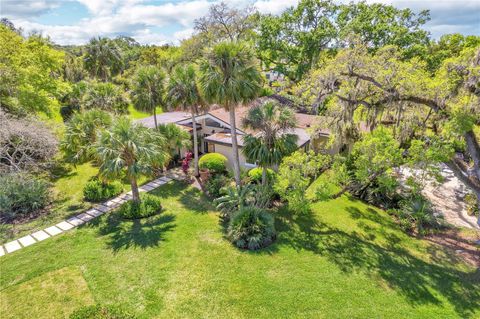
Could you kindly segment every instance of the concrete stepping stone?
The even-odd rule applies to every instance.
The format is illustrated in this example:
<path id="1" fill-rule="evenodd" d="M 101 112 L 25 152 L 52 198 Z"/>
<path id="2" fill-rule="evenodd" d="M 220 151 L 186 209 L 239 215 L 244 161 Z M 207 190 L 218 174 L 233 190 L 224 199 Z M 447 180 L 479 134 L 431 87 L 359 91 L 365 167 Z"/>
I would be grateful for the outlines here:
<path id="1" fill-rule="evenodd" d="M 97 217 L 103 214 L 103 212 L 98 210 L 94 208 L 95 209 L 91 209 L 87 211 L 86 212 L 86 213 L 94 217 Z"/>
<path id="2" fill-rule="evenodd" d="M 74 226 L 78 226 L 84 223 L 85 222 L 81 219 L 76 217 L 72 217 L 72 218 L 66 220 L 68 223 L 73 225 Z"/>
<path id="3" fill-rule="evenodd" d="M 51 236 L 49 235 L 45 232 L 46 231 L 41 230 L 39 231 L 38 231 L 32 234 L 32 235 L 37 241 L 41 241 Z"/>
<path id="4" fill-rule="evenodd" d="M 45 231 L 46 232 L 50 235 L 53 236 L 57 235 L 63 232 L 62 231 L 62 230 L 56 227 L 56 226 L 53 226 L 46 228 Z"/>
<path id="5" fill-rule="evenodd" d="M 156 188 L 154 188 L 154 187 L 146 185 L 143 186 L 139 188 L 142 189 L 146 191 L 150 191 Z"/>
<path id="6" fill-rule="evenodd" d="M 158 187 L 162 185 L 164 185 L 155 181 L 153 181 L 149 183 L 146 185 L 157 188 Z"/>
<path id="7" fill-rule="evenodd" d="M 5 253 L 3 246 L 0 246 L 0 257 L 6 254 Z"/>
<path id="8" fill-rule="evenodd" d="M 18 250 L 22 248 L 20 244 L 17 240 L 16 240 L 9 242 L 4 245 L 5 249 L 8 253 L 11 253 Z"/>
<path id="9" fill-rule="evenodd" d="M 35 243 L 36 242 L 34 238 L 32 236 L 28 235 L 17 240 L 21 243 L 23 247 L 26 247 Z"/>
<path id="10" fill-rule="evenodd" d="M 78 215 L 77 214 L 76 218 L 80 219 L 85 222 L 86 222 L 94 218 L 95 217 L 86 213 L 83 213 Z"/>
<path id="11" fill-rule="evenodd" d="M 105 213 L 109 211 L 110 209 L 110 208 L 102 204 L 98 205 L 94 208 L 97 210 L 103 212 L 101 213 Z"/>
<path id="12" fill-rule="evenodd" d="M 71 229 L 75 227 L 71 224 L 65 221 L 63 221 L 59 223 L 55 226 L 65 231 Z"/>

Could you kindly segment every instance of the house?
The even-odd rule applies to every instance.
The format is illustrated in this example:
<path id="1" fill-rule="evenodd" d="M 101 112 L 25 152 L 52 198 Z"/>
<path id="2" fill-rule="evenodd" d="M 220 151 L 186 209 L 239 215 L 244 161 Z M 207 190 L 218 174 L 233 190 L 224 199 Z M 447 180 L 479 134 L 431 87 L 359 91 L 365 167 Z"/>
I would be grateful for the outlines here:
<path id="1" fill-rule="evenodd" d="M 211 111 L 195 116 L 200 154 L 215 152 L 220 153 L 227 157 L 230 168 L 233 164 L 232 138 L 229 112 L 221 107 L 214 107 Z M 309 131 L 317 124 L 320 117 L 302 113 L 294 113 L 297 120 L 297 127 L 291 131 L 298 136 L 297 144 L 298 148 L 309 149 L 312 143 Z M 264 103 L 268 98 L 259 98 L 248 106 L 236 108 L 235 117 L 235 121 L 237 125 L 237 135 L 239 150 L 239 158 L 240 166 L 244 168 L 256 167 L 255 163 L 249 163 L 241 151 L 243 144 L 243 137 L 247 134 L 252 132 L 242 126 L 242 119 L 246 116 L 248 111 L 251 107 L 260 103 Z M 193 128 L 191 114 L 186 112 L 168 112 L 156 115 L 158 124 L 166 124 L 173 123 L 187 130 L 193 134 Z M 328 131 L 317 133 L 317 139 L 314 144 L 317 145 L 325 145 L 329 137 Z M 141 119 L 136 122 L 150 128 L 155 128 L 153 116 Z M 181 151 L 182 156 L 185 151 Z"/>

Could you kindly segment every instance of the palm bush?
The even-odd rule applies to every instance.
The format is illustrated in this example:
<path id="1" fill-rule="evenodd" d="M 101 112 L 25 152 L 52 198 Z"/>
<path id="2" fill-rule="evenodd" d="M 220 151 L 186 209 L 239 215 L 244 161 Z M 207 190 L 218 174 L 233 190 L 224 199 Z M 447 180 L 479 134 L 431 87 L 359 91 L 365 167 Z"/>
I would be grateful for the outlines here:
<path id="1" fill-rule="evenodd" d="M 30 175 L 22 173 L 12 173 L 0 175 L 0 210 L 5 217 L 9 219 L 14 219 L 24 217 L 46 207 L 50 201 L 50 194 L 47 182 Z"/>
<path id="2" fill-rule="evenodd" d="M 85 199 L 89 201 L 95 202 L 99 202 L 113 197 L 119 194 L 123 191 L 123 187 L 121 183 L 117 181 L 109 182 L 103 182 L 96 178 L 91 180 L 86 183 L 83 189 L 83 194 Z"/>
<path id="3" fill-rule="evenodd" d="M 126 219 L 137 219 L 149 217 L 154 215 L 160 213 L 162 209 L 161 202 L 160 198 L 156 196 L 149 194 L 141 194 L 141 202 L 128 201 L 122 204 L 118 209 L 118 214 Z"/>
<path id="4" fill-rule="evenodd" d="M 264 210 L 256 207 L 245 207 L 233 215 L 228 227 L 227 236 L 232 243 L 239 248 L 251 250 L 256 250 L 267 246 L 272 243 L 276 236 L 273 216 Z"/>
<path id="5" fill-rule="evenodd" d="M 221 196 L 222 194 L 221 192 L 224 187 L 228 184 L 230 180 L 226 176 L 221 174 L 217 174 L 207 180 L 205 184 L 205 188 L 209 196 L 213 198 L 217 198 Z"/>
<path id="6" fill-rule="evenodd" d="M 436 216 L 430 202 L 422 196 L 418 195 L 412 195 L 401 201 L 398 208 L 388 210 L 388 214 L 394 215 L 397 219 L 401 228 L 407 232 L 416 232 L 421 235 L 425 235 L 435 230 L 441 229 L 444 225 L 441 215 Z"/>
<path id="7" fill-rule="evenodd" d="M 227 158 L 223 155 L 219 153 L 208 153 L 201 157 L 199 161 L 199 167 L 202 169 L 207 169 L 211 172 L 216 173 L 220 173 L 225 171 L 226 169 Z"/>

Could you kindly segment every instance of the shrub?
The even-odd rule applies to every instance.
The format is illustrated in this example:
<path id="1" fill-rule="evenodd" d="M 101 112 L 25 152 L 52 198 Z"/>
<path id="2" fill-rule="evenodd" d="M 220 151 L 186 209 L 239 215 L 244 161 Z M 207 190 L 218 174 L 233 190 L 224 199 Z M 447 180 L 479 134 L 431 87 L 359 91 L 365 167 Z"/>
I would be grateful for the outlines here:
<path id="1" fill-rule="evenodd" d="M 435 216 L 433 210 L 429 201 L 422 196 L 412 195 L 401 201 L 398 208 L 388 210 L 388 213 L 395 216 L 398 220 L 400 226 L 404 231 L 409 232 L 417 231 L 420 235 L 425 235 L 429 233 L 433 230 L 441 229 L 444 225 L 440 216 Z"/>
<path id="2" fill-rule="evenodd" d="M 12 219 L 30 214 L 47 206 L 50 200 L 50 195 L 47 182 L 27 174 L 17 173 L 12 173 L 10 174 L 0 175 L 0 211 L 6 214 L 6 216 Z"/>
<path id="3" fill-rule="evenodd" d="M 118 209 L 119 215 L 126 219 L 137 219 L 149 217 L 161 212 L 162 207 L 160 198 L 156 196 L 149 194 L 141 194 L 141 199 L 140 203 L 136 203 L 130 200 L 121 205 Z"/>
<path id="4" fill-rule="evenodd" d="M 215 175 L 208 179 L 205 184 L 205 188 L 209 196 L 213 198 L 217 198 L 221 196 L 222 194 L 221 189 L 228 185 L 229 181 L 229 180 L 226 176 L 222 175 L 218 174 L 220 175 Z"/>
<path id="5" fill-rule="evenodd" d="M 212 172 L 214 173 L 218 173 L 223 172 L 226 170 L 226 166 L 227 158 L 223 155 L 219 153 L 210 153 L 203 155 L 199 160 L 199 167 L 202 169 L 207 169 Z"/>
<path id="6" fill-rule="evenodd" d="M 228 228 L 227 238 L 238 247 L 243 249 L 256 250 L 267 246 L 272 243 L 275 238 L 274 217 L 264 210 L 254 207 L 245 207 L 233 215 Z"/>
<path id="7" fill-rule="evenodd" d="M 92 179 L 84 186 L 83 191 L 84 198 L 89 201 L 96 202 L 102 201 L 110 198 L 115 196 L 119 194 L 123 191 L 123 187 L 121 183 L 117 181 L 111 182 L 103 182 L 97 179 Z"/>
<path id="8" fill-rule="evenodd" d="M 249 169 L 248 175 L 250 179 L 253 183 L 261 183 L 262 181 L 263 168 L 259 167 L 258 167 L 250 170 Z M 275 177 L 275 173 L 273 170 L 268 168 L 267 171 L 267 181 L 273 181 Z"/>
<path id="9" fill-rule="evenodd" d="M 133 319 L 136 317 L 132 315 L 115 306 L 107 306 L 94 305 L 90 306 L 85 306 L 75 311 L 70 315 L 69 319 Z"/>
<path id="10" fill-rule="evenodd" d="M 477 215 L 479 212 L 479 208 L 476 195 L 472 193 L 468 193 L 465 197 L 466 208 L 467 212 L 468 215 L 473 216 Z"/>

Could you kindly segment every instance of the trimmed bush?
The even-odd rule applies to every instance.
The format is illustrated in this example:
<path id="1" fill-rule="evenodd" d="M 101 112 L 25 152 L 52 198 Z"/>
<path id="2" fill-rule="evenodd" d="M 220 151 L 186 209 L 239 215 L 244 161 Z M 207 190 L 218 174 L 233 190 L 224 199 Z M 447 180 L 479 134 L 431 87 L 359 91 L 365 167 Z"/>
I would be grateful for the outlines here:
<path id="1" fill-rule="evenodd" d="M 13 219 L 26 216 L 46 207 L 50 201 L 50 194 L 47 182 L 27 174 L 17 173 L 0 175 L 0 211 L 6 214 L 7 217 Z"/>
<path id="2" fill-rule="evenodd" d="M 248 171 L 248 175 L 250 179 L 253 183 L 261 183 L 262 181 L 263 168 L 260 167 L 256 167 Z M 274 177 L 275 177 L 275 173 L 272 169 L 268 168 L 267 171 L 267 181 L 273 181 Z"/>
<path id="3" fill-rule="evenodd" d="M 202 169 L 207 169 L 213 173 L 217 173 L 224 172 L 226 169 L 227 158 L 223 155 L 219 153 L 208 153 L 204 155 L 199 159 L 199 167 Z"/>
<path id="4" fill-rule="evenodd" d="M 93 305 L 91 306 L 85 306 L 75 311 L 70 315 L 69 319 L 134 319 L 134 316 L 115 306 L 107 306 Z"/>
<path id="5" fill-rule="evenodd" d="M 117 181 L 111 182 L 103 182 L 97 179 L 92 179 L 84 186 L 83 191 L 84 198 L 89 201 L 98 202 L 106 200 L 115 196 L 119 194 L 123 191 L 123 187 L 121 183 Z"/>
<path id="6" fill-rule="evenodd" d="M 131 200 L 126 202 L 119 207 L 117 211 L 119 215 L 126 219 L 137 219 L 149 217 L 157 214 L 161 212 L 162 208 L 161 204 L 161 200 L 156 196 L 149 194 L 141 194 L 140 196 L 141 200 L 140 203 L 135 203 Z"/>
<path id="7" fill-rule="evenodd" d="M 275 238 L 275 233 L 274 220 L 273 216 L 264 210 L 254 207 L 245 207 L 233 215 L 228 228 L 227 236 L 232 243 L 238 247 L 243 249 L 256 250 L 267 246 L 272 243 Z"/>

